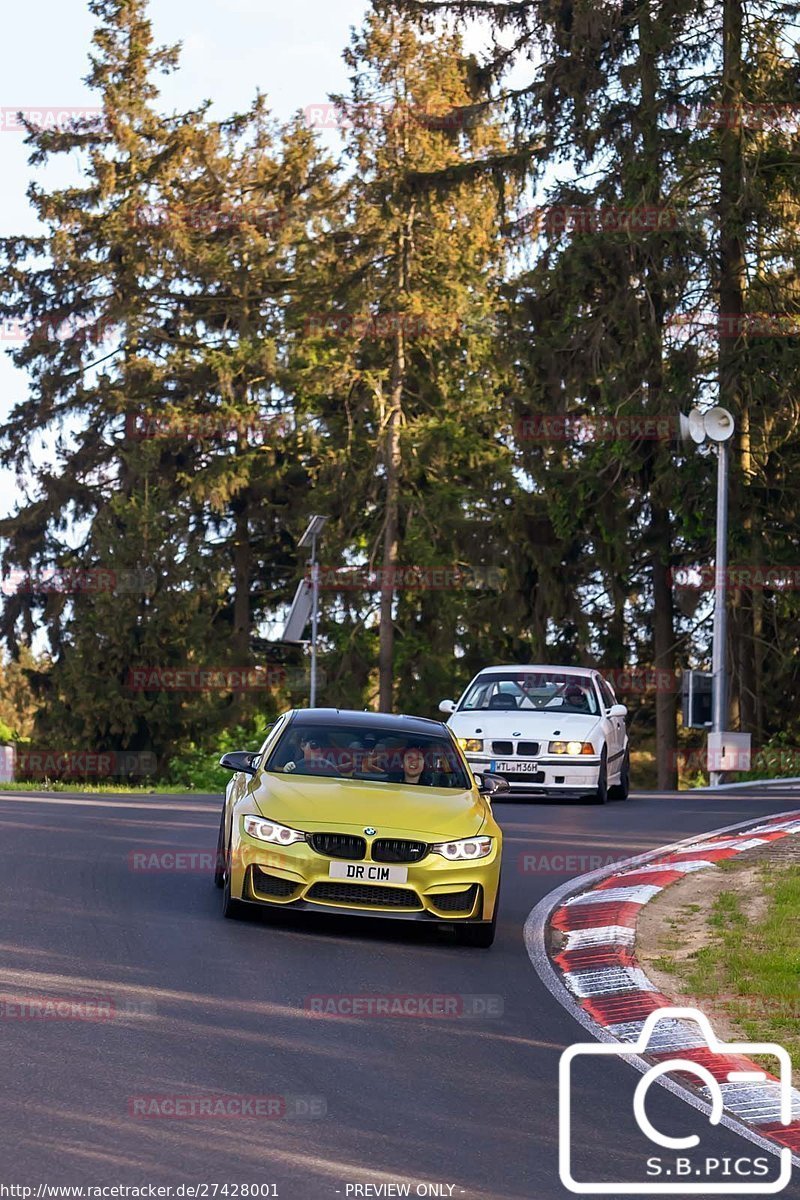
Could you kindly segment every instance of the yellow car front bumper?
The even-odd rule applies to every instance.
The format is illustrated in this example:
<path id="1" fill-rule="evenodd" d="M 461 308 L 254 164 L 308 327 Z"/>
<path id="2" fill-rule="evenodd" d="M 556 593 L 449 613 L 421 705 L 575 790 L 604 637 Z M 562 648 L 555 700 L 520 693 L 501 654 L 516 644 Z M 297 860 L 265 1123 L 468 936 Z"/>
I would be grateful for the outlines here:
<path id="1" fill-rule="evenodd" d="M 367 856 L 353 865 L 378 869 L 363 872 L 368 877 L 354 882 L 330 876 L 331 863 L 349 860 L 316 852 L 308 842 L 298 842 L 290 846 L 276 846 L 251 837 L 244 832 L 240 813 L 234 823 L 231 863 L 231 896 L 247 902 L 301 909 L 407 919 L 436 919 L 448 921 L 490 921 L 494 912 L 499 885 L 501 842 L 499 831 L 486 830 L 494 839 L 491 853 L 484 859 L 452 862 L 429 850 L 418 862 L 390 863 L 374 861 L 370 854 L 372 839 L 367 838 Z M 405 868 L 408 878 L 400 882 L 379 879 L 387 867 Z M 351 835 L 363 832 L 352 826 L 326 826 L 326 831 Z M 413 835 L 393 829 L 390 837 L 414 840 Z"/>

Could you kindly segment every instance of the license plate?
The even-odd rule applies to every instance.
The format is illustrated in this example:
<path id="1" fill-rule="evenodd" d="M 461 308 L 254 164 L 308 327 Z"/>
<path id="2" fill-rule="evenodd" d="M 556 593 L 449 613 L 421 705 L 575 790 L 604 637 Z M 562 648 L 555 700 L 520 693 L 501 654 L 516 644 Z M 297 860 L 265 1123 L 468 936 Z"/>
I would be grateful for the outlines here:
<path id="1" fill-rule="evenodd" d="M 539 769 L 537 763 L 533 762 L 503 761 L 498 761 L 492 766 L 492 770 L 504 773 L 536 773 Z"/>
<path id="2" fill-rule="evenodd" d="M 376 864 L 333 861 L 329 866 L 329 877 L 357 882 L 380 883 L 406 883 L 408 876 L 408 868 L 403 866 L 387 866 Z"/>

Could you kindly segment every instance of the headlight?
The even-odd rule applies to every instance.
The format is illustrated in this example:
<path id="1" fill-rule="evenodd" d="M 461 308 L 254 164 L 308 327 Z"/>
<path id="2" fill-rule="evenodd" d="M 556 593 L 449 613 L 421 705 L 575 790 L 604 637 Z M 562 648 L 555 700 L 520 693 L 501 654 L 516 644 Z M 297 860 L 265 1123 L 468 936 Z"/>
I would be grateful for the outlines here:
<path id="1" fill-rule="evenodd" d="M 595 751 L 592 743 L 570 740 L 572 741 L 551 741 L 549 744 L 549 753 L 560 755 L 566 754 L 571 756 L 590 755 L 594 755 Z"/>
<path id="2" fill-rule="evenodd" d="M 450 861 L 479 859 L 488 856 L 491 852 L 494 838 L 487 836 L 445 842 L 432 845 L 431 850 L 441 855 Z"/>
<path id="3" fill-rule="evenodd" d="M 462 749 L 467 752 L 479 753 L 483 751 L 484 744 L 482 739 L 468 738 L 458 738 L 459 744 Z"/>
<path id="4" fill-rule="evenodd" d="M 275 822 L 248 815 L 244 817 L 243 823 L 245 832 L 253 838 L 274 844 L 289 845 L 300 841 L 304 841 L 306 836 L 303 832 L 287 827 Z"/>

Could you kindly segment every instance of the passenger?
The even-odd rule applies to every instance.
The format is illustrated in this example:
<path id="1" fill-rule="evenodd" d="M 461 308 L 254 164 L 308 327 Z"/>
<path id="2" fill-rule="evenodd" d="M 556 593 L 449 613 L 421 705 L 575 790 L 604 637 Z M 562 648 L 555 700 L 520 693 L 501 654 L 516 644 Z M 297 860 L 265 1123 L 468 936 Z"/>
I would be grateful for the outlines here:
<path id="1" fill-rule="evenodd" d="M 349 777 L 363 769 L 363 762 L 365 751 L 363 744 L 357 739 L 348 744 L 348 748 L 338 751 L 336 765 L 341 775 Z"/>
<path id="2" fill-rule="evenodd" d="M 425 750 L 420 746 L 412 746 L 404 748 L 402 762 L 402 772 L 393 772 L 390 776 L 390 782 L 402 783 L 420 786 L 433 786 L 433 773 L 425 767 Z"/>

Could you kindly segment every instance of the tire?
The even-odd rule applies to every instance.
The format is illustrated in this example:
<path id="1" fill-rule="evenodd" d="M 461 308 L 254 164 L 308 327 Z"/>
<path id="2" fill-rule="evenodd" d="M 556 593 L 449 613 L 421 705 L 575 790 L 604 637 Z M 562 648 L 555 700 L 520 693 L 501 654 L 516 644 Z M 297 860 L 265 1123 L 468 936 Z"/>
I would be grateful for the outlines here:
<path id="1" fill-rule="evenodd" d="M 225 861 L 222 894 L 222 914 L 225 919 L 238 919 L 245 914 L 247 906 L 241 901 L 232 897 L 231 890 L 231 853 L 230 846 L 225 856 Z"/>
<path id="2" fill-rule="evenodd" d="M 223 805 L 223 810 L 221 815 L 215 862 L 214 877 L 214 885 L 219 889 L 224 888 L 225 877 L 224 854 L 224 825 L 225 809 Z"/>
<path id="3" fill-rule="evenodd" d="M 456 927 L 458 942 L 462 945 L 476 948 L 489 949 L 495 941 L 500 892 L 499 885 L 492 917 L 490 921 L 472 922 Z"/>
<path id="4" fill-rule="evenodd" d="M 609 798 L 608 781 L 607 752 L 605 748 L 603 749 L 598 779 L 598 785 L 593 795 L 594 803 L 601 805 L 606 804 Z"/>
<path id="5" fill-rule="evenodd" d="M 620 782 L 609 790 L 609 795 L 612 799 L 623 801 L 628 799 L 630 788 L 630 767 L 629 750 L 626 750 L 620 774 Z"/>

